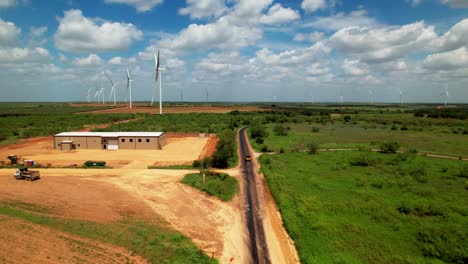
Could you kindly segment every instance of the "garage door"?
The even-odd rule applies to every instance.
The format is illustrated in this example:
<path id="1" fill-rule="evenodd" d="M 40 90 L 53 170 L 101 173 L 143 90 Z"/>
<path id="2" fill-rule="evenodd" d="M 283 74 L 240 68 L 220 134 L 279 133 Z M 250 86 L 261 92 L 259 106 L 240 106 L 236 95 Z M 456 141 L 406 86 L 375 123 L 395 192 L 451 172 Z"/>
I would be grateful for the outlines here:
<path id="1" fill-rule="evenodd" d="M 108 140 L 108 144 L 107 148 L 110 150 L 118 150 L 119 148 L 118 144 L 118 140 Z"/>

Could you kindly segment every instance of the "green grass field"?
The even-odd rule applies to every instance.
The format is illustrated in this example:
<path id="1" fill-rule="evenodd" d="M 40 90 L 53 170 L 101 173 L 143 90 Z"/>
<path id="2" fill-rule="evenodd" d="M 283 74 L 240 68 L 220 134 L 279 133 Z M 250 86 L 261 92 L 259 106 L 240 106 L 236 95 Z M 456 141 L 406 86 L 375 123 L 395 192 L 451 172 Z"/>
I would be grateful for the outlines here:
<path id="1" fill-rule="evenodd" d="M 97 223 L 88 221 L 71 219 L 59 218 L 47 216 L 45 213 L 50 213 L 48 209 L 22 203 L 2 202 L 0 205 L 0 214 L 22 219 L 32 223 L 49 227 L 83 237 L 97 240 L 106 243 L 114 244 L 128 249 L 154 263 L 177 263 L 181 264 L 190 263 L 217 263 L 217 261 L 211 259 L 199 249 L 195 245 L 191 240 L 180 233 L 169 228 L 167 223 L 160 222 L 156 223 L 149 223 L 138 220 L 128 219 L 117 222 L 107 223 Z"/>
<path id="2" fill-rule="evenodd" d="M 224 201 L 230 201 L 239 191 L 239 184 L 235 178 L 223 173 L 216 173 L 207 171 L 206 174 L 205 183 L 203 183 L 203 179 L 201 174 L 199 173 L 188 174 L 182 179 L 182 183 L 186 184 L 209 194 L 215 196 Z"/>
<path id="3" fill-rule="evenodd" d="M 260 160 L 268 183 L 282 214 L 287 230 L 296 243 L 302 263 L 466 263 L 468 257 L 468 163 L 463 161 L 435 159 L 410 155 L 373 153 L 352 151 L 329 152 L 312 155 L 305 153 L 291 153 L 271 155 L 263 155 Z M 358 160 L 370 166 L 353 166 Z"/>
<path id="4" fill-rule="evenodd" d="M 425 118 L 418 118 L 410 114 L 391 114 L 383 115 L 367 114 L 351 115 L 351 122 L 344 122 L 340 120 L 329 120 L 322 122 L 313 122 L 283 123 L 282 126 L 290 129 L 287 136 L 276 135 L 273 131 L 277 124 L 273 123 L 267 124 L 268 136 L 264 138 L 264 143 L 259 144 L 251 140 L 255 149 L 260 150 L 265 146 L 272 151 L 279 152 L 281 148 L 286 151 L 304 149 L 308 143 L 316 143 L 321 148 L 356 148 L 361 146 L 375 148 L 382 142 L 389 141 L 399 142 L 404 151 L 415 149 L 420 152 L 456 156 L 468 156 L 468 121 L 464 120 Z"/>

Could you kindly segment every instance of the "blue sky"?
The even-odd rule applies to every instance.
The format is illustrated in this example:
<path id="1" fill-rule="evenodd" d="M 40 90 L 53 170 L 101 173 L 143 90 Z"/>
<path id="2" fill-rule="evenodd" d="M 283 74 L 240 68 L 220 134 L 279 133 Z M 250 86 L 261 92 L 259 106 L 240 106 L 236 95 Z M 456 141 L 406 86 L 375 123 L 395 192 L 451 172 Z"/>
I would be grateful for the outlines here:
<path id="1" fill-rule="evenodd" d="M 122 101 L 126 96 L 126 66 L 132 74 L 134 99 L 140 101 L 150 101 L 154 89 L 153 50 L 161 50 L 161 60 L 166 69 L 163 76 L 164 86 L 164 100 L 205 101 L 207 91 L 209 101 L 296 101 L 337 102 L 341 96 L 345 102 L 399 102 L 401 93 L 406 102 L 442 102 L 440 95 L 448 86 L 451 102 L 468 102 L 467 78 L 468 74 L 468 0 L 405 0 L 383 1 L 305 0 L 284 1 L 264 0 L 101 0 L 89 1 L 67 0 L 0 0 L 0 53 L 1 101 L 73 101 L 96 100 L 94 96 L 100 88 L 104 88 L 104 95 L 109 99 L 110 86 L 103 72 L 109 73 L 116 82 L 117 99 Z"/>

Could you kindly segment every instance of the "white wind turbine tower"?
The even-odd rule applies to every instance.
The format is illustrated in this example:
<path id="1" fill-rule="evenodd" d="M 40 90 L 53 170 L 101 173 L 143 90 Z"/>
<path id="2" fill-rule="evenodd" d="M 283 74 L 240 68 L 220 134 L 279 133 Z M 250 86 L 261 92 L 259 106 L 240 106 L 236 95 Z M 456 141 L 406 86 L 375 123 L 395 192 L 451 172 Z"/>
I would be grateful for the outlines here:
<path id="1" fill-rule="evenodd" d="M 89 90 L 88 88 L 87 95 L 87 102 L 90 103 L 91 97 L 90 92 L 91 94 L 92 88 L 90 88 Z"/>
<path id="2" fill-rule="evenodd" d="M 444 92 L 440 95 L 443 96 L 444 96 L 444 108 L 448 107 L 447 106 L 448 97 L 449 97 L 448 85 L 447 85 Z"/>
<path id="3" fill-rule="evenodd" d="M 111 90 L 109 96 L 109 100 L 113 94 L 114 103 L 114 107 L 116 104 L 116 95 L 115 84 L 107 72 L 105 72 L 106 75 L 111 85 Z"/>
<path id="4" fill-rule="evenodd" d="M 129 96 L 129 108 L 132 108 L 132 84 L 133 80 L 131 78 L 128 67 L 127 68 L 127 89 Z"/>
<path id="5" fill-rule="evenodd" d="M 374 104 L 374 95 L 371 89 L 369 88 L 368 87 L 368 91 L 370 95 L 371 103 L 372 104 Z"/>
<path id="6" fill-rule="evenodd" d="M 166 70 L 165 69 L 160 67 L 160 52 L 159 49 L 156 56 L 156 52 L 153 52 L 155 61 L 155 86 L 153 92 L 152 100 L 151 101 L 151 105 L 153 105 L 155 91 L 158 84 L 158 78 L 159 80 L 159 102 L 160 114 L 163 114 L 162 105 L 162 71 Z"/>
<path id="7" fill-rule="evenodd" d="M 403 103 L 403 92 L 400 86 L 399 90 L 400 100 L 400 107 Z"/>

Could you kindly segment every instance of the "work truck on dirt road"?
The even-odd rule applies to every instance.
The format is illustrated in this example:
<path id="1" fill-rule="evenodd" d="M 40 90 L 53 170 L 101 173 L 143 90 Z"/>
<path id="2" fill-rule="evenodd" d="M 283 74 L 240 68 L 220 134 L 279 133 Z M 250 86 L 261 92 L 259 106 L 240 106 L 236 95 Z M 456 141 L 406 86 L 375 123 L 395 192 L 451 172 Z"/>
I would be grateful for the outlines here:
<path id="1" fill-rule="evenodd" d="M 14 177 L 17 180 L 21 180 L 32 181 L 40 179 L 40 172 L 38 171 L 32 171 L 27 169 L 29 168 L 20 168 L 15 172 Z"/>

